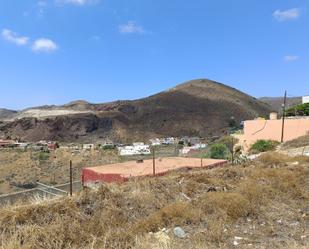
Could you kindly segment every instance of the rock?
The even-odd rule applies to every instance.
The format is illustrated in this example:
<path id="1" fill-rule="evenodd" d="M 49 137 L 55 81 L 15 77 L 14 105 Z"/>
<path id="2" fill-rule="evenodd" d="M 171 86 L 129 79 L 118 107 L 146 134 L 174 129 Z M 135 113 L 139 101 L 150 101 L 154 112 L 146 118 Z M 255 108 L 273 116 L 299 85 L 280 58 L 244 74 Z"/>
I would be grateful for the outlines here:
<path id="1" fill-rule="evenodd" d="M 175 227 L 173 231 L 175 236 L 182 239 L 186 238 L 186 234 L 184 230 L 180 227 Z"/>

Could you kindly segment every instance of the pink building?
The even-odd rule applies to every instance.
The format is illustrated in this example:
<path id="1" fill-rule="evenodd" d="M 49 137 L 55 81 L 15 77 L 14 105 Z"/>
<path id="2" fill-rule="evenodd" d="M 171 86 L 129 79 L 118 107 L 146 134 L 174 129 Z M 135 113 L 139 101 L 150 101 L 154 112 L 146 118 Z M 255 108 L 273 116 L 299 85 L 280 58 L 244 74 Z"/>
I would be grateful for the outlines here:
<path id="1" fill-rule="evenodd" d="M 282 124 L 282 119 L 275 119 L 267 120 L 259 119 L 257 120 L 249 120 L 244 122 L 244 133 L 241 135 L 235 135 L 239 140 L 240 145 L 242 146 L 245 151 L 249 150 L 252 144 L 261 139 L 273 140 L 281 142 Z M 284 142 L 294 139 L 307 134 L 309 131 L 309 118 L 285 118 L 284 135 Z"/>

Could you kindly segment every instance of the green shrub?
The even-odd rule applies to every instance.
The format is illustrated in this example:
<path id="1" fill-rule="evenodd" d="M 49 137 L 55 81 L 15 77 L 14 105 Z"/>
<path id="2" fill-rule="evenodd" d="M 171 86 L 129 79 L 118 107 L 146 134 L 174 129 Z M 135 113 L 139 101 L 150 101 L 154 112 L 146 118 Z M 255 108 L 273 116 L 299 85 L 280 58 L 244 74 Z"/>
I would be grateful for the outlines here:
<path id="1" fill-rule="evenodd" d="M 305 104 L 298 105 L 288 109 L 287 111 L 286 109 L 286 115 L 289 116 L 293 116 L 297 115 L 304 116 L 309 116 L 309 103 L 305 103 Z"/>
<path id="2" fill-rule="evenodd" d="M 107 144 L 109 145 L 102 145 L 102 149 L 107 150 L 111 150 L 115 149 L 115 145 L 111 145 Z"/>
<path id="3" fill-rule="evenodd" d="M 223 136 L 225 137 L 221 137 L 217 142 L 218 143 L 226 145 L 226 146 L 229 150 L 231 153 L 233 150 L 234 145 L 238 143 L 239 140 L 236 138 L 232 136 Z"/>
<path id="4" fill-rule="evenodd" d="M 269 140 L 258 140 L 252 145 L 250 150 L 256 152 L 263 152 L 267 151 L 274 150 L 279 143 L 280 142 Z"/>
<path id="5" fill-rule="evenodd" d="M 209 157 L 215 159 L 225 159 L 229 158 L 229 154 L 230 154 L 228 147 L 224 144 L 218 143 L 214 143 L 216 144 L 211 145 L 209 152 Z"/>
<path id="6" fill-rule="evenodd" d="M 48 160 L 50 155 L 48 154 L 50 153 L 46 152 L 43 151 L 39 153 L 39 160 L 42 161 Z"/>

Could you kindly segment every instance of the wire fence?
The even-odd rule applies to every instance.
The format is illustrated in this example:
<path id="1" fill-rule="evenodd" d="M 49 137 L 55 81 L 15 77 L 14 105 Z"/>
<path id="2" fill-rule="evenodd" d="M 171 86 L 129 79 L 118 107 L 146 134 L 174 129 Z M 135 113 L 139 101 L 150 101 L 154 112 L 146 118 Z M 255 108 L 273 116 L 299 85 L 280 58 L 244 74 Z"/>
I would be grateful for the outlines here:
<path id="1" fill-rule="evenodd" d="M 42 199 L 52 199 L 67 196 L 70 188 L 70 183 L 60 184 L 62 185 L 51 186 L 41 183 L 38 182 L 36 187 L 32 189 L 25 190 L 12 193 L 4 194 L 0 195 L 0 206 L 7 205 L 12 205 L 14 204 L 28 202 L 33 200 Z M 77 181 L 73 182 L 73 192 L 77 192 L 81 190 L 82 189 L 82 185 L 80 181 Z"/>

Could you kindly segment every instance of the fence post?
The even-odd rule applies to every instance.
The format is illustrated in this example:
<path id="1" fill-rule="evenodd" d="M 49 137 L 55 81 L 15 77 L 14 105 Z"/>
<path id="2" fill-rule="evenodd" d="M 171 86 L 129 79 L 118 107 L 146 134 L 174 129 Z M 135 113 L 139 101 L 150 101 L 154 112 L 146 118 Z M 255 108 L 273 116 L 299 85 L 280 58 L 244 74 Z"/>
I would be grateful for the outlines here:
<path id="1" fill-rule="evenodd" d="M 70 196 L 72 196 L 73 190 L 73 175 L 72 164 L 72 160 L 70 160 Z"/>
<path id="2" fill-rule="evenodd" d="M 155 164 L 155 149 L 153 146 L 152 150 L 153 158 L 153 175 L 154 177 L 156 173 Z"/>

